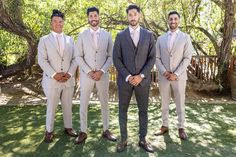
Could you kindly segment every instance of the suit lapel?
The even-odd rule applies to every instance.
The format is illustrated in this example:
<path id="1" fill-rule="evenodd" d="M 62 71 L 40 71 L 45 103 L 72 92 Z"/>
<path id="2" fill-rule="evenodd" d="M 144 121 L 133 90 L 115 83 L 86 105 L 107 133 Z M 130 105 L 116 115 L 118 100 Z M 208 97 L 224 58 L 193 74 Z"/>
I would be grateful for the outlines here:
<path id="1" fill-rule="evenodd" d="M 67 40 L 66 35 L 63 34 L 64 41 L 64 45 L 63 56 L 62 55 L 63 59 L 67 48 Z"/>
<path id="2" fill-rule="evenodd" d="M 98 43 L 97 47 L 98 45 L 97 50 L 98 48 L 99 50 L 100 46 L 104 40 L 103 41 L 104 37 L 104 33 L 100 27 L 100 33 L 98 39 Z M 94 45 L 95 47 L 95 44 Z"/>
<path id="3" fill-rule="evenodd" d="M 140 33 L 139 40 L 137 46 L 137 50 L 141 49 L 140 48 L 140 46 L 144 45 L 142 44 L 144 40 L 144 34 L 145 36 L 144 31 L 140 26 Z"/>

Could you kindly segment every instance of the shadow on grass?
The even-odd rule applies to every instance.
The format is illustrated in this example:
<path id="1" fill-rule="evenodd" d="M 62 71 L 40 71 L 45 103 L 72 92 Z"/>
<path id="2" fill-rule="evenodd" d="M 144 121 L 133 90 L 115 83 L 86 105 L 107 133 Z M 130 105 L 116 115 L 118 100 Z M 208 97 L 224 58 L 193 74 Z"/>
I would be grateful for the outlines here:
<path id="1" fill-rule="evenodd" d="M 181 141 L 178 137 L 178 133 L 176 125 L 176 121 L 175 104 L 170 104 L 170 133 L 163 136 L 153 136 L 153 134 L 161 125 L 161 121 L 160 104 L 151 104 L 149 107 L 148 141 L 154 145 L 155 153 L 151 154 L 138 147 L 138 114 L 136 105 L 130 105 L 128 116 L 128 129 L 129 143 L 127 148 L 124 152 L 116 153 L 116 142 L 111 142 L 101 137 L 102 129 L 101 114 L 100 105 L 95 104 L 91 104 L 89 108 L 88 119 L 88 137 L 85 143 L 78 145 L 75 144 L 75 138 L 69 137 L 64 134 L 62 114 L 60 106 L 57 111 L 54 131 L 55 135 L 54 141 L 48 144 L 43 141 L 45 128 L 45 119 L 46 105 L 30 106 L 0 106 L 0 156 L 86 156 L 107 157 L 122 156 L 120 157 L 140 156 L 144 157 L 149 156 L 165 156 L 169 157 L 192 156 L 200 157 L 201 156 L 210 156 L 214 157 L 227 156 L 236 156 L 236 109 L 235 104 L 229 105 L 225 104 L 219 105 L 197 104 L 187 104 L 186 109 L 186 130 L 189 137 L 188 141 Z M 110 128 L 113 133 L 119 137 L 118 108 L 118 104 L 112 104 L 110 108 Z M 73 120 L 75 129 L 79 131 L 79 105 L 73 105 Z"/>

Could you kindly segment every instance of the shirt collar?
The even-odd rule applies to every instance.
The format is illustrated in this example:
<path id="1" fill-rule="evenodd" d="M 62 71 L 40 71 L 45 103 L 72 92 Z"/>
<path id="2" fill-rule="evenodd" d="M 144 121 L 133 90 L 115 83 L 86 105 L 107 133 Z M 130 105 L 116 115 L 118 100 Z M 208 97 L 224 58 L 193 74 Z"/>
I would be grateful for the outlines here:
<path id="1" fill-rule="evenodd" d="M 132 33 L 136 30 L 138 32 L 140 32 L 140 25 L 137 25 L 139 26 L 135 29 L 133 29 L 129 24 L 129 29 L 130 33 Z"/>
<path id="2" fill-rule="evenodd" d="M 99 34 L 100 32 L 100 28 L 98 28 L 95 32 L 91 27 L 90 29 L 90 33 L 93 34 L 94 33 Z"/>
<path id="3" fill-rule="evenodd" d="M 176 33 L 177 35 L 180 31 L 178 28 L 177 30 L 173 32 L 169 30 L 167 33 L 168 33 L 169 36 L 171 33 L 175 34 Z"/>
<path id="4" fill-rule="evenodd" d="M 57 33 L 53 31 L 51 31 L 54 37 L 56 37 L 58 35 L 63 36 L 63 32 L 61 33 Z"/>

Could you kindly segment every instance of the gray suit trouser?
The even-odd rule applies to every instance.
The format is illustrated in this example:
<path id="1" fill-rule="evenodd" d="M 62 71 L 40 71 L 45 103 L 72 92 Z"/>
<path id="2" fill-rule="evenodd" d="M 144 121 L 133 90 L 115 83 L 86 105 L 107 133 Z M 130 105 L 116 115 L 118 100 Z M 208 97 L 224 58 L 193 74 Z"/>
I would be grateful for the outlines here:
<path id="1" fill-rule="evenodd" d="M 127 140 L 128 135 L 127 132 L 127 114 L 129 105 L 133 92 L 134 91 L 136 99 L 139 112 L 138 114 L 139 116 L 139 139 L 141 140 L 145 139 L 147 132 L 148 116 L 147 112 L 148 108 L 148 102 L 149 90 L 150 86 L 149 85 L 145 86 L 140 86 L 140 85 L 136 87 L 132 86 L 129 84 L 125 85 L 120 85 L 118 86 L 119 90 L 119 121 L 121 137 L 121 141 L 123 141 Z"/>

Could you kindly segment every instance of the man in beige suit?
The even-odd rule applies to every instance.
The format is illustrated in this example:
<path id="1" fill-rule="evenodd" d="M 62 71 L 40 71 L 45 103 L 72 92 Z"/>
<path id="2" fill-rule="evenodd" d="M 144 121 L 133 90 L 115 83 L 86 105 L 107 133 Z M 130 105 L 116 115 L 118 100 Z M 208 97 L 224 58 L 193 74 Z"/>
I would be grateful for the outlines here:
<path id="1" fill-rule="evenodd" d="M 78 57 L 76 56 L 77 63 L 79 64 L 80 70 L 80 129 L 81 131 L 76 139 L 76 143 L 79 144 L 85 141 L 87 137 L 87 117 L 89 101 L 90 95 L 96 85 L 96 87 L 101 104 L 102 119 L 103 125 L 103 131 L 102 136 L 106 138 L 111 141 L 116 141 L 116 137 L 109 131 L 109 112 L 108 101 L 109 79 L 108 70 L 112 63 L 112 53 L 113 45 L 111 35 L 107 32 L 99 27 L 99 11 L 97 7 L 92 7 L 87 9 L 88 24 L 90 24 L 90 27 L 79 35 L 76 47 L 78 53 Z"/>
<path id="2" fill-rule="evenodd" d="M 49 143 L 52 142 L 53 138 L 54 121 L 56 108 L 60 100 L 61 102 L 63 114 L 65 133 L 71 136 L 77 136 L 76 132 L 72 128 L 72 100 L 75 82 L 74 74 L 77 67 L 75 60 L 74 53 L 74 43 L 72 38 L 68 36 L 63 33 L 64 18 L 64 14 L 57 10 L 53 10 L 51 18 L 51 33 L 45 36 L 41 37 L 38 46 L 38 63 L 43 71 L 43 75 L 42 86 L 45 94 L 47 98 L 46 125 L 45 141 Z"/>
<path id="3" fill-rule="evenodd" d="M 163 35 L 158 38 L 156 45 L 157 48 L 156 53 L 156 64 L 159 74 L 158 73 L 159 79 L 159 88 L 161 97 L 162 109 L 162 126 L 160 130 L 154 135 L 162 135 L 168 132 L 169 120 L 168 122 L 169 112 L 169 106 L 171 95 L 171 88 L 174 94 L 173 99 L 176 105 L 176 109 L 178 118 L 178 129 L 179 137 L 183 140 L 187 140 L 187 135 L 184 130 L 185 116 L 185 91 L 187 76 L 187 71 L 186 73 L 187 68 L 190 63 L 192 55 L 194 49 L 191 43 L 190 36 L 185 33 L 181 32 L 178 28 L 180 21 L 180 16 L 178 12 L 173 11 L 168 14 L 168 19 L 169 31 Z"/>

